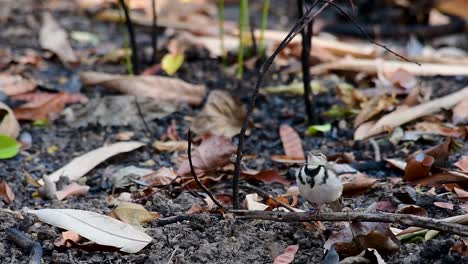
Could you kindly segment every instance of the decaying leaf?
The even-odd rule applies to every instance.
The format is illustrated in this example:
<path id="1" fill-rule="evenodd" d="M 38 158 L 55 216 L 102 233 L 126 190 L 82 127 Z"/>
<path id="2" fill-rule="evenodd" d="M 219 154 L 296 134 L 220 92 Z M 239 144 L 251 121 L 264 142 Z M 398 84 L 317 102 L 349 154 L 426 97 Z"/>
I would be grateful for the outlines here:
<path id="1" fill-rule="evenodd" d="M 15 117 L 13 112 L 10 107 L 9 107 L 5 104 L 1 102 L 0 103 L 0 134 L 2 134 L 12 138 L 17 138 L 19 134 L 20 130 L 20 126 L 16 118 Z"/>
<path id="2" fill-rule="evenodd" d="M 398 103 L 398 101 L 394 95 L 388 95 L 384 94 L 384 95 L 374 97 L 370 100 L 366 102 L 361 104 L 361 109 L 362 109 L 356 117 L 354 121 L 354 126 L 355 128 L 365 122 L 369 120 L 373 117 L 385 111 L 389 111 L 392 107 Z"/>
<path id="3" fill-rule="evenodd" d="M 159 76 L 135 76 L 110 74 L 95 72 L 83 72 L 80 76 L 83 84 L 87 86 L 94 86 L 98 85 L 124 93 L 140 96 L 150 97 L 159 102 L 188 103 L 195 105 L 199 105 L 205 96 L 206 91 L 206 87 L 202 85 L 196 85 L 185 82 L 179 79 Z"/>
<path id="4" fill-rule="evenodd" d="M 231 155 L 234 154 L 237 148 L 236 147 L 229 138 L 222 136 L 212 136 L 203 141 L 199 147 L 193 151 L 192 158 L 193 166 L 198 176 L 200 177 L 206 174 L 207 171 L 212 171 L 229 163 Z M 187 176 L 192 177 L 191 174 L 190 167 L 188 159 L 185 159 L 181 164 L 177 171 L 177 175 L 182 176 Z"/>
<path id="5" fill-rule="evenodd" d="M 419 206 L 415 205 L 408 205 L 400 204 L 397 209 L 396 213 L 403 214 L 409 214 L 426 217 L 428 216 L 427 210 Z"/>
<path id="6" fill-rule="evenodd" d="M 56 192 L 56 196 L 59 201 L 71 196 L 83 196 L 87 194 L 90 188 L 89 186 L 85 185 L 81 185 L 75 182 L 72 182 L 61 190 Z"/>
<path id="7" fill-rule="evenodd" d="M 367 174 L 361 173 L 357 173 L 353 174 L 343 174 L 339 176 L 343 184 L 343 196 L 351 196 L 359 194 L 365 192 L 377 182 L 377 179 L 371 178 L 366 175 Z"/>
<path id="8" fill-rule="evenodd" d="M 453 112 L 452 121 L 455 125 L 468 123 L 468 97 L 465 97 L 462 101 L 457 104 L 453 109 Z"/>
<path id="9" fill-rule="evenodd" d="M 297 245 L 290 245 L 292 246 L 288 246 L 285 250 L 284 253 L 276 257 L 273 263 L 274 264 L 288 264 L 293 262 L 296 254 L 299 248 L 299 246 Z"/>
<path id="10" fill-rule="evenodd" d="M 248 210 L 257 210 L 262 211 L 266 210 L 269 206 L 265 204 L 259 202 L 260 199 L 256 193 L 252 193 L 254 194 L 247 194 L 244 201 L 244 207 Z"/>
<path id="11" fill-rule="evenodd" d="M 173 140 L 167 141 L 161 141 L 157 140 L 151 145 L 157 150 L 163 152 L 167 152 L 186 151 L 188 146 L 188 145 L 186 141 L 180 141 L 182 140 L 177 141 Z"/>
<path id="12" fill-rule="evenodd" d="M 12 190 L 11 188 L 5 180 L 0 180 L 0 195 L 7 204 L 9 204 L 15 199 L 15 195 Z"/>
<path id="13" fill-rule="evenodd" d="M 466 257 L 468 256 L 468 239 L 466 238 L 461 237 L 460 240 L 455 243 L 450 250 L 450 252 L 455 253 L 455 252 L 461 256 Z"/>
<path id="14" fill-rule="evenodd" d="M 192 123 L 192 130 L 198 134 L 209 134 L 220 135 L 228 137 L 232 137 L 236 135 L 240 132 L 244 118 L 246 114 L 246 110 L 243 104 L 238 99 L 227 92 L 219 90 L 215 90 L 210 93 L 203 109 L 194 119 Z"/>
<path id="15" fill-rule="evenodd" d="M 458 199 L 465 201 L 468 201 L 468 191 L 466 191 L 460 188 L 454 187 L 454 191 L 456 194 Z"/>
<path id="16" fill-rule="evenodd" d="M 284 155 L 272 155 L 271 158 L 273 161 L 282 163 L 291 164 L 303 164 L 305 163 L 305 159 L 303 158 L 298 159 L 294 159 L 288 156 Z"/>
<path id="17" fill-rule="evenodd" d="M 139 226 L 140 224 L 147 223 L 159 218 L 160 216 L 158 213 L 150 212 L 145 209 L 142 205 L 128 202 L 121 202 L 109 215 L 124 222 L 133 225 Z"/>
<path id="18" fill-rule="evenodd" d="M 177 177 L 177 175 L 172 168 L 162 167 L 154 172 L 146 175 L 142 178 L 150 185 L 148 186 L 164 186 L 172 183 Z"/>
<path id="19" fill-rule="evenodd" d="M 130 185 L 140 180 L 146 175 L 148 175 L 154 172 L 154 171 L 150 169 L 137 167 L 132 165 L 133 166 L 129 166 L 122 168 L 121 168 L 113 172 L 111 176 L 111 180 L 113 188 L 122 188 Z"/>
<path id="20" fill-rule="evenodd" d="M 460 160 L 455 163 L 454 166 L 458 167 L 460 170 L 466 173 L 468 173 L 468 156 L 463 156 Z"/>
<path id="21" fill-rule="evenodd" d="M 415 125 L 416 132 L 417 131 L 425 132 L 433 134 L 438 134 L 443 136 L 459 138 L 464 138 L 466 133 L 464 128 L 449 126 L 445 126 L 445 125 L 432 122 L 420 122 Z"/>
<path id="22" fill-rule="evenodd" d="M 51 114 L 55 114 L 60 112 L 64 109 L 66 101 L 68 98 L 68 93 L 59 93 L 54 96 L 49 99 L 50 100 L 43 101 L 39 104 L 33 104 L 29 105 L 21 106 L 17 108 L 13 109 L 15 116 L 20 120 L 29 120 L 33 121 L 40 120 L 45 120 L 49 119 Z"/>
<path id="23" fill-rule="evenodd" d="M 260 171 L 242 171 L 241 174 L 247 181 L 259 181 L 265 183 L 280 183 L 286 186 L 288 186 L 292 183 L 284 177 L 280 175 L 280 173 L 276 170 L 264 170 Z"/>
<path id="24" fill-rule="evenodd" d="M 29 92 L 35 89 L 36 85 L 35 81 L 29 80 L 19 75 L 12 75 L 0 74 L 0 91 L 9 96 L 12 96 Z"/>
<path id="25" fill-rule="evenodd" d="M 66 231 L 61 233 L 61 236 L 54 241 L 54 245 L 58 247 L 70 247 L 73 245 L 69 242 L 72 241 L 78 243 L 81 239 L 82 237 L 77 233 L 73 231 Z"/>
<path id="26" fill-rule="evenodd" d="M 17 95 L 10 97 L 14 100 L 20 101 L 24 101 L 29 102 L 20 107 L 37 107 L 43 104 L 52 99 L 58 95 L 58 93 L 42 92 L 34 92 L 32 93 L 26 93 Z M 77 103 L 86 104 L 89 98 L 82 94 L 78 93 L 71 93 L 63 92 L 62 94 L 66 94 L 66 98 L 63 99 L 64 103 L 67 104 Z"/>
<path id="27" fill-rule="evenodd" d="M 454 209 L 454 205 L 452 203 L 444 202 L 434 202 L 433 204 L 438 207 L 440 208 L 449 209 L 447 210 L 452 210 Z"/>
<path id="28" fill-rule="evenodd" d="M 304 151 L 302 146 L 302 142 L 298 134 L 291 126 L 287 125 L 281 125 L 279 131 L 280 136 L 286 156 L 290 157 L 293 159 L 304 159 L 305 156 Z"/>
<path id="29" fill-rule="evenodd" d="M 96 149 L 74 159 L 66 165 L 53 173 L 43 177 L 47 177 L 54 182 L 58 181 L 61 176 L 67 177 L 73 181 L 78 179 L 83 176 L 91 170 L 102 162 L 111 157 L 120 153 L 128 152 L 138 148 L 145 144 L 140 142 L 134 141 L 129 141 L 127 142 L 120 142 L 116 143 Z M 43 184 L 42 179 L 39 183 Z"/>
<path id="30" fill-rule="evenodd" d="M 84 237 L 101 245 L 112 246 L 120 249 L 120 251 L 131 253 L 136 253 L 142 249 L 152 241 L 151 237 L 129 224 L 123 222 L 110 217 L 93 212 L 81 210 L 67 209 L 41 209 L 39 210 L 29 210 L 26 212 L 36 215 L 42 221 L 66 230 L 73 231 Z"/>
<path id="31" fill-rule="evenodd" d="M 39 42 L 42 48 L 49 50 L 56 54 L 60 59 L 64 65 L 71 66 L 78 63 L 78 60 L 74 53 L 68 40 L 67 34 L 65 30 L 60 26 L 50 13 L 46 12 L 42 14 L 42 26 L 39 33 Z"/>
<path id="32" fill-rule="evenodd" d="M 434 162 L 434 158 L 432 156 L 428 155 L 423 152 L 419 152 L 414 155 L 411 155 L 408 159 L 404 174 L 404 179 L 408 181 L 413 181 L 425 178 L 429 176 L 430 170 Z"/>

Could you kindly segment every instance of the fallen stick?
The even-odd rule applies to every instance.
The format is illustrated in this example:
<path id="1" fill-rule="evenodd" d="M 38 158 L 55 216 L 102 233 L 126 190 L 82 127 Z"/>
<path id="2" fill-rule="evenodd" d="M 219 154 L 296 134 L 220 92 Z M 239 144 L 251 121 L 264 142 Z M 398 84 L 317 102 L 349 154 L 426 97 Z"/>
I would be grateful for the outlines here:
<path id="1" fill-rule="evenodd" d="M 249 219 L 266 220 L 282 222 L 299 222 L 322 221 L 327 221 L 331 222 L 342 221 L 369 222 L 377 222 L 401 224 L 401 225 L 422 227 L 422 228 L 440 231 L 458 235 L 464 237 L 468 237 L 468 227 L 460 224 L 450 223 L 443 221 L 443 220 L 404 214 L 380 213 L 362 213 L 352 212 L 346 213 L 342 212 L 338 213 L 321 213 L 317 215 L 313 212 L 290 212 L 266 211 L 230 210 L 229 212 L 239 219 Z"/>
<path id="2" fill-rule="evenodd" d="M 41 262 L 42 257 L 43 253 L 43 250 L 41 246 L 38 242 L 32 240 L 28 237 L 22 232 L 14 228 L 8 228 L 4 231 L 7 233 L 7 238 L 15 243 L 20 247 L 29 251 L 30 251 L 30 255 L 31 257 L 29 263 L 30 264 L 40 264 Z"/>

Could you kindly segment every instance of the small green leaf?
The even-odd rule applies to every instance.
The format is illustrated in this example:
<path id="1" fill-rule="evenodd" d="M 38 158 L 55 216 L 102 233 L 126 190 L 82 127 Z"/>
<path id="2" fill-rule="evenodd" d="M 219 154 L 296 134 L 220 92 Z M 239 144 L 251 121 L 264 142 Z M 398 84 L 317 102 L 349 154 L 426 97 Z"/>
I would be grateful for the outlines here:
<path id="1" fill-rule="evenodd" d="M 8 159 L 13 157 L 17 155 L 19 151 L 20 147 L 20 144 L 14 139 L 8 136 L 1 134 L 0 135 L 0 159 Z"/>
<path id="2" fill-rule="evenodd" d="M 344 118 L 353 116 L 357 114 L 358 112 L 358 110 L 350 109 L 347 107 L 339 105 L 333 105 L 330 109 L 323 113 L 323 117 L 324 116 L 332 118 Z"/>
<path id="3" fill-rule="evenodd" d="M 323 125 L 315 125 L 309 126 L 308 131 L 307 131 L 309 136 L 310 134 L 311 136 L 315 135 L 319 132 L 325 133 L 326 132 L 330 131 L 332 127 L 331 124 L 325 124 Z"/>
<path id="4" fill-rule="evenodd" d="M 33 126 L 40 127 L 44 127 L 48 126 L 49 122 L 48 119 L 37 119 L 39 120 L 35 120 L 32 124 Z"/>
<path id="5" fill-rule="evenodd" d="M 172 75 L 180 68 L 184 61 L 184 55 L 182 54 L 172 55 L 174 54 L 166 54 L 162 59 L 161 66 L 164 71 L 169 75 Z"/>

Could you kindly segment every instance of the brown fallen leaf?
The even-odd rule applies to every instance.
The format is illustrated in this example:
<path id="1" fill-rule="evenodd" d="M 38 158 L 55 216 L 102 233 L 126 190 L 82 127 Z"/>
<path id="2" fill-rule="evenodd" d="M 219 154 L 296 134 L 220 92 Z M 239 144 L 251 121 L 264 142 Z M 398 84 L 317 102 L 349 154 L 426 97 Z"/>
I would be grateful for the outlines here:
<path id="1" fill-rule="evenodd" d="M 54 245 L 58 247 L 70 247 L 73 245 L 69 242 L 72 241 L 78 243 L 82 238 L 79 234 L 73 231 L 66 231 L 61 233 L 61 236 L 54 241 Z"/>
<path id="2" fill-rule="evenodd" d="M 372 99 L 362 104 L 361 105 L 361 110 L 354 120 L 354 127 L 357 127 L 368 120 L 384 111 L 387 111 L 398 103 L 395 95 L 388 95 L 384 94 L 382 95 L 373 97 Z"/>
<path id="3" fill-rule="evenodd" d="M 454 191 L 459 199 L 464 201 L 468 201 L 468 191 L 466 191 L 460 188 L 455 187 L 454 190 Z"/>
<path id="4" fill-rule="evenodd" d="M 427 210 L 419 206 L 415 205 L 400 204 L 398 207 L 398 208 L 395 213 L 404 214 L 408 214 L 420 216 L 425 217 L 429 216 Z"/>
<path id="5" fill-rule="evenodd" d="M 27 101 L 28 103 L 21 106 L 22 107 L 37 107 L 43 104 L 52 99 L 58 95 L 57 93 L 41 92 L 34 93 L 27 93 L 16 95 L 11 97 L 11 99 L 21 101 Z M 88 102 L 88 98 L 84 95 L 79 93 L 66 93 L 65 91 L 66 97 L 63 102 L 66 104 L 78 103 L 85 104 Z"/>
<path id="6" fill-rule="evenodd" d="M 272 155 L 271 158 L 273 161 L 281 163 L 292 164 L 303 164 L 305 163 L 305 159 L 303 158 L 298 158 L 291 157 L 284 155 Z"/>
<path id="7" fill-rule="evenodd" d="M 450 210 L 453 210 L 454 209 L 454 205 L 452 203 L 444 202 L 434 202 L 433 204 L 438 207 Z"/>
<path id="8" fill-rule="evenodd" d="M 85 185 L 81 185 L 75 182 L 72 182 L 61 190 L 56 192 L 56 196 L 59 201 L 72 196 L 85 196 L 88 192 L 90 188 L 90 186 Z"/>
<path id="9" fill-rule="evenodd" d="M 454 162 L 454 166 L 458 167 L 462 172 L 468 173 L 468 156 L 462 156 L 462 158 L 458 161 L 455 163 Z"/>
<path id="10" fill-rule="evenodd" d="M 459 138 L 464 138 L 466 134 L 465 129 L 458 127 L 449 126 L 445 126 L 445 125 L 432 122 L 422 122 L 415 124 L 415 129 L 418 131 L 428 132 L 441 135 L 443 136 Z"/>
<path id="11" fill-rule="evenodd" d="M 452 246 L 450 250 L 451 254 L 455 253 L 461 255 L 459 256 L 467 257 L 468 255 L 468 239 L 463 237 L 460 238 L 460 241 L 458 241 Z"/>
<path id="12" fill-rule="evenodd" d="M 242 171 L 241 174 L 247 181 L 259 181 L 265 183 L 280 183 L 286 186 L 288 186 L 292 183 L 284 177 L 280 175 L 278 171 L 276 170 L 265 170 L 261 171 Z"/>
<path id="13" fill-rule="evenodd" d="M 230 162 L 230 158 L 235 152 L 237 148 L 232 142 L 229 138 L 222 136 L 212 136 L 207 139 L 203 140 L 200 146 L 193 151 L 192 158 L 193 166 L 198 176 L 200 177 L 204 175 L 209 171 L 213 171 L 223 166 L 228 164 Z M 185 176 L 192 177 L 189 162 L 187 157 L 180 165 L 177 171 L 177 175 L 181 176 Z"/>
<path id="14" fill-rule="evenodd" d="M 288 264 L 293 262 L 296 254 L 299 248 L 299 246 L 297 245 L 290 245 L 292 246 L 288 246 L 285 250 L 284 253 L 276 257 L 273 263 L 274 264 Z"/>
<path id="15" fill-rule="evenodd" d="M 445 171 L 447 172 L 436 173 L 428 177 L 413 181 L 412 184 L 424 186 L 431 186 L 442 187 L 442 186 L 447 184 L 448 183 L 468 183 L 468 174 L 461 173 L 456 171 Z"/>
<path id="16" fill-rule="evenodd" d="M 426 150 L 424 150 L 424 153 L 433 157 L 434 159 L 434 165 L 443 166 L 452 152 L 458 148 L 457 143 L 450 137 L 443 142 L 437 145 Z"/>
<path id="17" fill-rule="evenodd" d="M 219 90 L 215 90 L 210 93 L 206 102 L 201 112 L 193 119 L 192 126 L 193 131 L 198 134 L 208 134 L 220 135 L 228 137 L 232 137 L 239 134 L 246 114 L 246 109 L 239 99 L 224 91 Z"/>
<path id="18" fill-rule="evenodd" d="M 70 44 L 68 40 L 67 33 L 58 23 L 49 12 L 44 12 L 42 15 L 42 25 L 39 34 L 39 42 L 42 48 L 46 49 L 51 51 L 57 55 L 64 65 L 69 66 L 74 66 L 79 63 L 78 59 L 74 53 Z"/>
<path id="19" fill-rule="evenodd" d="M 281 125 L 279 131 L 280 136 L 286 156 L 290 157 L 294 159 L 304 159 L 305 156 L 303 148 L 301 139 L 297 132 L 290 126 L 288 125 Z"/>
<path id="20" fill-rule="evenodd" d="M 413 181 L 425 178 L 429 176 L 430 170 L 434 162 L 434 157 L 428 155 L 423 152 L 419 152 L 414 155 L 411 155 L 408 159 L 407 164 L 405 168 L 404 175 L 404 179 L 408 181 Z"/>
<path id="21" fill-rule="evenodd" d="M 153 148 L 161 152 L 167 152 L 186 151 L 188 147 L 188 146 L 187 142 L 179 140 L 179 141 L 172 140 L 168 141 L 161 141 L 157 140 L 152 143 Z"/>
<path id="22" fill-rule="evenodd" d="M 343 184 L 343 196 L 351 196 L 359 194 L 365 192 L 374 185 L 377 181 L 377 179 L 371 178 L 366 175 L 367 174 L 361 173 L 356 173 L 354 174 L 343 174 L 339 176 Z"/>
<path id="23" fill-rule="evenodd" d="M 138 226 L 144 223 L 147 223 L 159 218 L 160 216 L 158 213 L 150 212 L 145 209 L 142 205 L 128 202 L 121 202 L 110 214 L 110 216 L 129 224 Z"/>
<path id="24" fill-rule="evenodd" d="M 400 68 L 388 74 L 386 74 L 388 79 L 392 85 L 404 89 L 410 89 L 417 85 L 417 80 L 413 74 L 403 69 Z"/>
<path id="25" fill-rule="evenodd" d="M 54 96 L 48 100 L 43 102 L 39 105 L 33 105 L 32 107 L 28 106 L 23 107 L 23 106 L 13 109 L 15 116 L 20 120 L 32 120 L 30 121 L 50 119 L 51 115 L 61 112 L 65 106 L 65 101 L 69 96 L 65 93 L 59 93 Z"/>
<path id="26" fill-rule="evenodd" d="M 99 85 L 109 89 L 115 90 L 124 93 L 140 96 L 146 96 L 162 102 L 167 101 L 177 103 L 189 103 L 193 105 L 199 105 L 205 96 L 206 91 L 206 87 L 202 85 L 196 85 L 185 82 L 179 79 L 159 76 L 135 76 L 110 74 L 95 72 L 82 72 L 80 75 L 83 85 L 88 86 L 94 86 Z"/>
<path id="27" fill-rule="evenodd" d="M 19 75 L 14 75 L 0 74 L 0 91 L 4 93 L 9 96 L 12 96 L 21 94 L 32 91 L 35 89 L 36 85 L 35 81 L 29 80 Z"/>
<path id="28" fill-rule="evenodd" d="M 452 122 L 456 125 L 460 124 L 464 124 L 468 123 L 468 97 L 465 97 L 462 101 L 457 104 L 452 110 L 453 111 Z"/>
<path id="29" fill-rule="evenodd" d="M 5 180 L 1 180 L 0 183 L 0 195 L 3 199 L 5 203 L 10 204 L 15 199 L 15 195 L 12 190 L 11 188 Z"/>
<path id="30" fill-rule="evenodd" d="M 0 134 L 2 134 L 13 138 L 17 138 L 19 134 L 20 130 L 20 126 L 11 108 L 9 107 L 5 104 L 1 102 L 0 103 Z"/>
<path id="31" fill-rule="evenodd" d="M 460 102 L 466 97 L 468 97 L 468 87 L 466 87 L 461 90 L 441 98 L 436 99 L 413 107 L 401 107 L 379 119 L 376 123 L 371 121 L 364 123 L 356 129 L 354 136 L 354 140 L 361 140 L 387 131 L 411 121 L 427 115 L 435 113 L 443 109 L 450 109 Z"/>
<path id="32" fill-rule="evenodd" d="M 163 186 L 171 184 L 177 178 L 177 174 L 174 172 L 172 168 L 162 167 L 161 168 L 154 172 L 144 176 L 143 177 L 142 179 L 150 185 L 148 186 Z"/>

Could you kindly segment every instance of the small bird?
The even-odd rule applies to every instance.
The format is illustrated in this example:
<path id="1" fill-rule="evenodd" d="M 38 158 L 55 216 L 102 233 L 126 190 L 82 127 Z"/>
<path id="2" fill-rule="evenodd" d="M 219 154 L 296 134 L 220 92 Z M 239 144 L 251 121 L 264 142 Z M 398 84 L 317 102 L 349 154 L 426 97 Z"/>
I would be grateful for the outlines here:
<path id="1" fill-rule="evenodd" d="M 329 204 L 338 201 L 342 194 L 343 186 L 335 171 L 329 166 L 326 156 L 321 153 L 316 154 L 312 153 L 309 153 L 307 159 L 307 163 L 301 168 L 296 171 L 296 181 L 301 195 L 316 208 L 317 215 L 320 213 L 321 207 L 325 204 Z"/>

